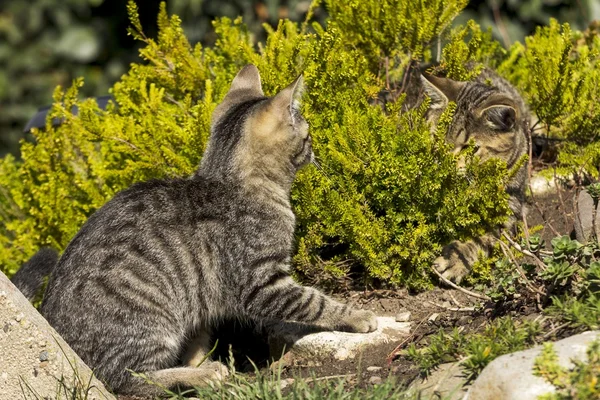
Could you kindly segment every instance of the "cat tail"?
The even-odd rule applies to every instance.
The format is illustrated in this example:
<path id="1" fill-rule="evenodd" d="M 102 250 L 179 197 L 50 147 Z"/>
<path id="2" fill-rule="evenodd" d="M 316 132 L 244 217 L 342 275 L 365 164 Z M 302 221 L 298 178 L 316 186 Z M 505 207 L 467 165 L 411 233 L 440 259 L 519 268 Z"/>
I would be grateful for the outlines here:
<path id="1" fill-rule="evenodd" d="M 44 286 L 45 278 L 51 274 L 57 264 L 59 256 L 56 250 L 49 248 L 42 248 L 24 264 L 21 267 L 11 279 L 12 282 L 31 302 Z"/>

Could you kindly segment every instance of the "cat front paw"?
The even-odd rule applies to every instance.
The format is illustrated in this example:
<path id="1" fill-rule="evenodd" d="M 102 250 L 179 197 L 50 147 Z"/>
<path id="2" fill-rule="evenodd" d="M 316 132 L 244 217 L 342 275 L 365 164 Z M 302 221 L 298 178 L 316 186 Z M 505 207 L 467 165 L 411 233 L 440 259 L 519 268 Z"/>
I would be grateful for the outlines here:
<path id="1" fill-rule="evenodd" d="M 348 332 L 359 333 L 366 333 L 374 331 L 377 329 L 378 323 L 376 315 L 372 312 L 367 310 L 355 310 L 350 313 L 350 315 L 343 319 L 342 324 L 341 322 L 340 330 Z"/>
<path id="2" fill-rule="evenodd" d="M 460 283 L 465 276 L 469 273 L 469 269 L 464 263 L 458 256 L 457 254 L 452 254 L 450 257 L 446 258 L 442 256 L 438 257 L 434 262 L 434 267 L 441 275 L 447 279 L 456 283 Z"/>
<path id="3" fill-rule="evenodd" d="M 472 241 L 464 242 L 455 241 L 443 248 L 441 256 L 434 261 L 434 266 L 441 275 L 451 281 L 459 284 L 465 276 L 469 273 L 473 264 L 477 261 L 479 252 L 481 251 L 481 247 Z"/>

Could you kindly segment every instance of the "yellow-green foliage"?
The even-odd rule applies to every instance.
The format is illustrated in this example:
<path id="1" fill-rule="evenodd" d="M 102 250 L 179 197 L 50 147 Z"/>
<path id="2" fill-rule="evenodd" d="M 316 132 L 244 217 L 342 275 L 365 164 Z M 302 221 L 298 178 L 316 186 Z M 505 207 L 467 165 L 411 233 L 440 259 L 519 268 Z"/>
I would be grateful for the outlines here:
<path id="1" fill-rule="evenodd" d="M 146 45 L 139 51 L 146 62 L 134 65 L 111 90 L 116 101 L 102 112 L 92 100 L 76 101 L 80 80 L 67 90 L 57 89 L 46 129 L 34 132 L 35 143 L 22 143 L 22 162 L 7 156 L 0 164 L 0 269 L 10 275 L 42 245 L 64 249 L 86 218 L 118 191 L 138 181 L 159 177 L 190 175 L 200 161 L 209 133 L 209 117 L 239 69 L 248 62 L 258 65 L 266 94 L 271 96 L 303 72 L 307 88 L 303 110 L 311 126 L 315 152 L 324 171 L 309 166 L 300 173 L 291 196 L 298 219 L 298 249 L 294 262 L 299 277 L 310 279 L 358 272 L 360 276 L 419 287 L 429 285 L 428 266 L 443 244 L 451 240 L 479 234 L 504 220 L 508 211 L 504 189 L 506 171 L 501 162 L 469 163 L 466 174 L 459 173 L 443 137 L 452 115 L 451 106 L 432 136 L 423 118 L 425 107 L 400 115 L 401 101 L 388 104 L 385 111 L 369 102 L 383 87 L 382 69 L 384 57 L 395 57 L 397 69 L 408 53 L 417 60 L 465 4 L 464 0 L 433 0 L 414 3 L 395 0 L 348 1 L 328 2 L 332 15 L 326 26 L 281 22 L 276 30 L 269 29 L 266 43 L 255 46 L 241 21 L 224 18 L 213 22 L 217 38 L 213 47 L 190 46 L 184 35 L 177 16 L 168 16 L 163 5 L 159 17 L 160 32 L 155 40 L 144 36 L 134 3 L 129 4 L 132 26 L 130 33 Z M 60 127 L 51 127 L 51 118 L 63 119 Z M 403 12 L 378 15 L 378 8 Z M 468 48 L 483 48 L 480 42 L 469 41 Z M 463 40 L 460 35 L 453 35 L 452 46 Z M 73 116 L 70 110 L 77 103 L 80 115 Z M 487 50 L 477 57 L 482 62 Z M 419 18 L 426 16 L 426 25 Z"/>
<path id="2" fill-rule="evenodd" d="M 562 146 L 559 158 L 560 165 L 571 170 L 586 171 L 596 178 L 600 177 L 598 167 L 600 160 L 600 144 L 597 137 L 600 124 L 600 67 L 600 37 L 597 31 L 591 28 L 585 32 L 573 32 L 568 24 L 560 24 L 552 18 L 548 26 L 538 27 L 534 35 L 525 39 L 525 45 L 518 43 L 512 46 L 508 55 L 498 70 L 519 87 L 539 120 L 534 129 L 553 137 L 566 140 Z"/>
<path id="3" fill-rule="evenodd" d="M 545 343 L 541 353 L 535 360 L 533 370 L 534 374 L 543 378 L 550 383 L 556 388 L 556 392 L 543 395 L 538 398 L 542 400 L 590 400 L 600 398 L 600 341 L 596 340 L 590 344 L 586 353 L 587 357 L 586 361 L 577 360 L 573 360 L 573 367 L 568 369 L 560 365 L 558 356 L 554 350 L 552 343 Z"/>

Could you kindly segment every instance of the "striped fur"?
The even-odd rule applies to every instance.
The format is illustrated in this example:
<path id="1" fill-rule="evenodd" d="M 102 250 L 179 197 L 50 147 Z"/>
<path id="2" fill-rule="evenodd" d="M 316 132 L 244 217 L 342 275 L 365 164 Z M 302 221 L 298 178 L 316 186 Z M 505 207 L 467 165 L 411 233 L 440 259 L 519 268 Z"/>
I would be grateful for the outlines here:
<path id="1" fill-rule="evenodd" d="M 458 155 L 472 139 L 476 147 L 475 155 L 483 161 L 492 158 L 499 158 L 506 162 L 508 169 L 512 168 L 528 150 L 527 131 L 530 118 L 529 112 L 522 98 L 512 85 L 489 69 L 485 69 L 473 82 L 461 82 L 429 75 L 422 76 L 421 81 L 424 92 L 431 98 L 427 118 L 433 128 L 450 100 L 455 102 L 457 107 L 445 139 L 454 146 L 454 153 Z M 447 278 L 459 283 L 470 270 L 472 265 L 478 258 L 480 253 L 489 254 L 495 240 L 492 233 L 468 242 L 454 241 L 444 248 L 441 256 L 434 261 L 436 268 Z M 509 205 L 513 213 L 503 228 L 512 230 L 516 220 L 521 218 L 525 204 L 525 188 L 527 181 L 526 165 L 523 165 L 508 183 L 505 189 L 509 195 Z M 464 159 L 459 158 L 458 167 L 464 166 Z"/>
<path id="2" fill-rule="evenodd" d="M 152 380 L 166 387 L 188 387 L 223 377 L 228 372 L 218 361 L 195 367 L 206 351 L 212 326 L 224 318 L 237 317 L 276 321 L 280 320 L 301 322 L 329 329 L 368 333 L 376 328 L 376 319 L 371 312 L 354 310 L 327 297 L 315 289 L 297 285 L 289 275 L 289 263 L 293 248 L 295 218 L 290 205 L 290 188 L 298 169 L 313 159 L 307 124 L 296 107 L 302 84 L 301 78 L 271 98 L 264 97 L 257 68 L 250 65 L 241 70 L 232 83 L 230 91 L 214 112 L 209 143 L 199 169 L 190 179 L 158 180 L 137 184 L 121 192 L 90 217 L 65 250 L 50 280 L 41 312 L 89 366 L 116 392 L 145 396 L 160 394 L 159 390 L 131 376 L 127 370 L 145 373 Z"/>

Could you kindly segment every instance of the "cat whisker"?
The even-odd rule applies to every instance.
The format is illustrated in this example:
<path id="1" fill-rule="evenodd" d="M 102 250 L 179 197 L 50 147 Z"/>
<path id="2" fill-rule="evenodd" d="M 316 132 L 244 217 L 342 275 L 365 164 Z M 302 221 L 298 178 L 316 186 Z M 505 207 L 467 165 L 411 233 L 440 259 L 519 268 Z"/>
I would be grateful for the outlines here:
<path id="1" fill-rule="evenodd" d="M 331 184 L 333 182 L 325 170 L 322 166 L 317 160 L 316 157 L 313 157 L 311 161 L 312 163 L 321 173 Z"/>

